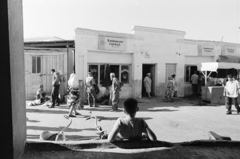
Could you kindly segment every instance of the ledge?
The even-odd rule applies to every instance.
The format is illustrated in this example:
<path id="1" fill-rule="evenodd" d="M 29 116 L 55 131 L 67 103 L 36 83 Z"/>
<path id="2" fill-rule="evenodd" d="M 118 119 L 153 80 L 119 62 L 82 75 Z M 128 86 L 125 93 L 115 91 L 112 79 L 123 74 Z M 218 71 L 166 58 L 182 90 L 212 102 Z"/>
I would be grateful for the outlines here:
<path id="1" fill-rule="evenodd" d="M 151 27 L 137 26 L 133 26 L 132 29 L 134 31 L 142 31 L 151 32 L 162 33 L 171 34 L 180 35 L 184 35 L 187 33 L 184 31 L 172 30 L 168 29 L 156 28 Z"/>

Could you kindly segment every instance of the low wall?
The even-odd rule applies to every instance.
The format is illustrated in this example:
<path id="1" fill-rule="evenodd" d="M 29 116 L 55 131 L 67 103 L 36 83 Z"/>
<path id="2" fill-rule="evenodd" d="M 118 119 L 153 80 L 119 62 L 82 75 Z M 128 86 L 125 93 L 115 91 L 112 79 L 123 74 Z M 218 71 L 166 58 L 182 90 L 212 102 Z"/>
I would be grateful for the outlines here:
<path id="1" fill-rule="evenodd" d="M 152 141 L 139 141 L 131 142 L 127 141 L 116 142 L 110 143 L 105 140 L 97 140 L 93 141 L 57 142 L 27 142 L 25 152 L 22 157 L 23 159 L 31 158 L 69 158 L 73 159 L 78 158 L 96 158 L 100 159 L 105 158 L 122 158 L 126 159 L 139 158 L 159 158 L 157 159 L 166 158 L 189 158 L 193 159 L 198 158 L 217 158 L 221 159 L 230 158 L 238 158 L 240 155 L 239 147 L 240 149 L 240 141 L 226 141 L 204 140 L 198 140 L 189 142 L 173 143 L 166 142 L 162 141 L 150 142 Z"/>

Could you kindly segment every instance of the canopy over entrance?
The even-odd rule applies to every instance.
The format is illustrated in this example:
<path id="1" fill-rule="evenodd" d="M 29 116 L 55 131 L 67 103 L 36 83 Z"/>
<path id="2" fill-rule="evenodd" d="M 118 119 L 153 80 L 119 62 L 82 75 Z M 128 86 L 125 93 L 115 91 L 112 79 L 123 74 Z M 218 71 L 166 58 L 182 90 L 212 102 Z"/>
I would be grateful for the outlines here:
<path id="1" fill-rule="evenodd" d="M 206 62 L 198 64 L 198 70 L 201 71 L 206 71 L 217 72 L 217 69 L 232 69 L 232 68 L 236 69 L 240 69 L 240 63 L 233 63 L 217 62 Z"/>
<path id="2" fill-rule="evenodd" d="M 234 63 L 218 62 L 203 62 L 205 63 L 200 63 L 196 66 L 198 66 L 198 71 L 201 71 L 205 78 L 205 96 L 202 96 L 203 101 L 204 100 L 207 100 L 207 79 L 211 74 L 213 72 L 217 72 L 218 69 L 235 69 L 240 70 L 240 63 Z M 209 74 L 206 72 L 210 71 L 210 73 Z"/>

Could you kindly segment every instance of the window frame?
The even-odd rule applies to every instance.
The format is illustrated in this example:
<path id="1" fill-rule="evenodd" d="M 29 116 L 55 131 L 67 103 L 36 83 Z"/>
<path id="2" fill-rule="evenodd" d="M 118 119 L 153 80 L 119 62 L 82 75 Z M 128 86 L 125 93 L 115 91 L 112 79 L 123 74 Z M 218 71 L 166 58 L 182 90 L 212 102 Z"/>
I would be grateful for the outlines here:
<path id="1" fill-rule="evenodd" d="M 132 72 L 131 74 L 132 70 L 132 64 L 113 64 L 107 63 L 109 65 L 109 66 L 114 65 L 118 65 L 119 67 L 119 82 L 121 82 L 121 70 L 122 66 L 128 66 L 129 70 L 128 72 L 129 74 L 129 79 L 128 83 L 124 83 L 124 86 L 130 86 L 131 84 L 131 77 L 130 79 Z M 87 73 L 89 70 L 89 65 L 97 65 L 98 67 L 98 80 L 97 78 L 98 84 L 97 82 L 98 86 L 102 87 L 102 85 L 100 83 L 100 66 L 106 64 L 106 63 L 89 63 L 87 65 Z"/>
<path id="2" fill-rule="evenodd" d="M 31 73 L 34 74 L 41 74 L 42 72 L 42 56 L 36 56 L 38 55 L 34 56 L 31 56 L 31 61 L 32 65 L 31 66 Z M 36 58 L 35 68 L 35 72 L 33 72 L 33 58 Z M 39 69 L 38 64 L 38 58 L 40 58 L 40 69 Z M 39 70 L 41 72 L 38 72 L 38 70 Z"/>

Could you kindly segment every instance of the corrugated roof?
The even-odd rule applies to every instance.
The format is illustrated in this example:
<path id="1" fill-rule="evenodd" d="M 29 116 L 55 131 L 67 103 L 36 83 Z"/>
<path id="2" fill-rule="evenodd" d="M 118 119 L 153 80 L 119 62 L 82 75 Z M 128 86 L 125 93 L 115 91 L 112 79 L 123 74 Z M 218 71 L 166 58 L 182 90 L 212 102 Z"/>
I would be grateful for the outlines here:
<path id="1" fill-rule="evenodd" d="M 26 38 L 25 37 L 24 42 L 41 42 L 56 41 L 61 41 L 66 40 L 55 36 L 47 36 L 45 37 L 36 37 Z"/>

